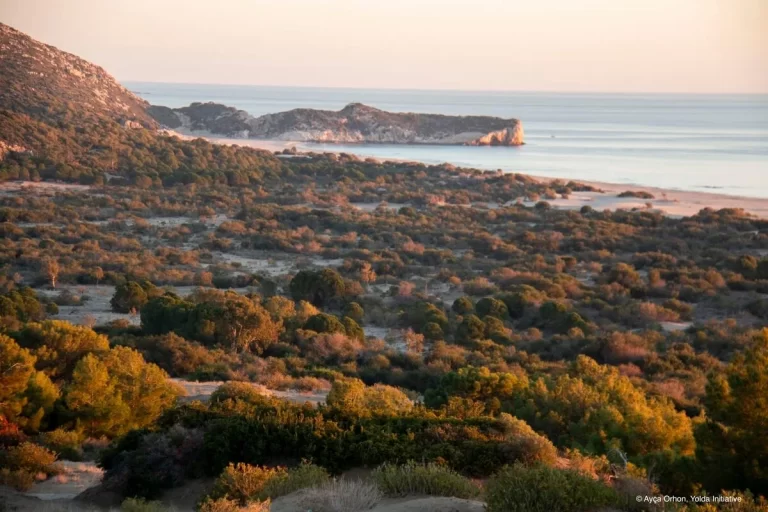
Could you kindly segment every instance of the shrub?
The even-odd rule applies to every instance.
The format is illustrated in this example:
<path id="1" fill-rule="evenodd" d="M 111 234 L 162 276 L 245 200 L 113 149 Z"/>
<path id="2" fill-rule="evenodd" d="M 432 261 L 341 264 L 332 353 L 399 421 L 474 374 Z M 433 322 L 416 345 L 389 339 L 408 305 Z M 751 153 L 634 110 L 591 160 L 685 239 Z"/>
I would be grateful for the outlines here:
<path id="1" fill-rule="evenodd" d="M 335 480 L 318 487 L 309 488 L 301 498 L 301 506 L 316 512 L 357 512 L 370 509 L 381 500 L 381 491 L 374 485 L 357 480 L 353 481 L 345 480 Z"/>
<path id="2" fill-rule="evenodd" d="M 3 468 L 0 472 L 0 484 L 8 486 L 22 492 L 28 491 L 33 485 L 35 481 L 35 474 L 31 472 L 23 470 L 17 470 L 13 471 L 7 468 Z"/>
<path id="3" fill-rule="evenodd" d="M 83 437 L 81 433 L 76 431 L 69 431 L 59 427 L 58 429 L 41 434 L 41 443 L 48 448 L 57 452 L 62 457 L 69 460 L 81 460 L 83 455 L 82 447 Z"/>
<path id="4" fill-rule="evenodd" d="M 240 509 L 239 505 L 237 501 L 226 498 L 213 499 L 208 496 L 198 507 L 198 512 L 238 512 Z"/>
<path id="5" fill-rule="evenodd" d="M 255 501 L 241 507 L 236 501 L 225 498 L 215 499 L 208 498 L 198 506 L 198 512 L 269 512 L 271 507 L 271 501 L 267 500 L 263 502 Z"/>
<path id="6" fill-rule="evenodd" d="M 16 446 L 9 448 L 0 453 L 0 460 L 6 468 L 13 470 L 23 470 L 28 471 L 34 474 L 38 473 L 55 474 L 57 471 L 54 465 L 58 456 L 53 452 L 42 446 L 29 442 L 24 442 Z"/>
<path id="7" fill-rule="evenodd" d="M 402 496 L 423 494 L 427 495 L 466 498 L 471 498 L 479 495 L 479 488 L 468 479 L 447 467 L 435 463 L 421 464 L 411 461 L 403 465 L 394 465 L 386 463 L 376 469 L 372 476 L 377 485 L 387 496 Z"/>
<path id="8" fill-rule="evenodd" d="M 638 191 L 627 190 L 627 191 L 622 192 L 616 197 L 623 198 L 629 198 L 650 199 L 655 199 L 654 195 L 648 192 L 640 190 Z"/>
<path id="9" fill-rule="evenodd" d="M 288 469 L 286 473 L 273 477 L 266 482 L 260 495 L 263 499 L 267 497 L 273 499 L 296 491 L 302 489 L 320 486 L 328 482 L 330 479 L 328 472 L 323 468 L 313 464 L 305 462 L 295 468 Z"/>
<path id="10" fill-rule="evenodd" d="M 248 502 L 257 498 L 262 492 L 269 481 L 273 479 L 282 479 L 287 477 L 287 471 L 283 468 L 271 468 L 256 466 L 244 463 L 230 463 L 216 481 L 210 495 L 213 499 L 225 497 L 231 498 L 244 505 Z"/>
<path id="11" fill-rule="evenodd" d="M 165 512 L 169 509 L 157 501 L 148 501 L 142 498 L 127 498 L 122 503 L 120 508 L 121 512 Z"/>
<path id="12" fill-rule="evenodd" d="M 115 293 L 110 302 L 111 307 L 113 311 L 123 313 L 140 310 L 148 301 L 148 295 L 146 289 L 139 283 L 133 281 L 129 281 L 119 285 L 115 288 Z"/>
<path id="13" fill-rule="evenodd" d="M 521 464 L 516 464 L 503 469 L 489 480 L 486 489 L 487 512 L 582 512 L 616 504 L 619 498 L 614 490 L 601 483 L 574 471 L 562 470 L 544 466 L 527 467 Z"/>
<path id="14" fill-rule="evenodd" d="M 129 433 L 102 454 L 100 466 L 105 469 L 104 482 L 106 486 L 127 496 L 137 496 L 151 498 L 159 496 L 164 489 L 181 485 L 185 478 L 198 478 L 203 472 L 203 462 L 200 456 L 203 435 L 201 431 L 176 425 L 164 432 L 148 432 L 144 430 L 135 430 Z"/>
<path id="15" fill-rule="evenodd" d="M 501 413 L 498 419 L 502 429 L 506 446 L 510 453 L 514 455 L 516 460 L 527 464 L 541 463 L 546 464 L 553 464 L 557 458 L 557 450 L 550 440 L 534 431 L 526 422 L 507 413 Z"/>
<path id="16" fill-rule="evenodd" d="M 55 466 L 56 454 L 41 446 L 25 441 L 18 445 L 0 451 L 0 473 L 0 484 L 8 485 L 20 491 L 27 491 L 34 483 L 38 474 L 47 477 L 55 474 L 59 471 Z"/>

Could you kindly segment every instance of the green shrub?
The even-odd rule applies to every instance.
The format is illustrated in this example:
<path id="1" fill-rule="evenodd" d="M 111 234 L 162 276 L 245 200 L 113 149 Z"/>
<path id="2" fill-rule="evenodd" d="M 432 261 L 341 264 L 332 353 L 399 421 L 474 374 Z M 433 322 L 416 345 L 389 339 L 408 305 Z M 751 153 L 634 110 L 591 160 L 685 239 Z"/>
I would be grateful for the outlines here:
<path id="1" fill-rule="evenodd" d="M 31 488 L 35 481 L 35 474 L 25 470 L 11 470 L 7 468 L 0 469 L 0 484 L 8 486 L 22 492 L 28 491 Z"/>
<path id="2" fill-rule="evenodd" d="M 270 480 L 287 478 L 287 471 L 283 468 L 270 468 L 241 463 L 230 463 L 224 470 L 216 481 L 209 497 L 215 499 L 227 497 L 234 500 L 243 505 L 259 497 Z"/>
<path id="3" fill-rule="evenodd" d="M 60 428 L 49 432 L 43 433 L 40 437 L 42 444 L 48 448 L 58 453 L 62 458 L 70 460 L 82 460 L 83 452 L 82 447 L 83 437 L 81 433 L 76 431 L 70 431 Z"/>
<path id="4" fill-rule="evenodd" d="M 127 498 L 122 503 L 120 508 L 121 512 L 165 512 L 169 509 L 157 501 L 148 501 L 142 498 Z"/>
<path id="5" fill-rule="evenodd" d="M 400 496 L 424 494 L 428 495 L 464 498 L 471 498 L 479 495 L 479 488 L 468 479 L 445 466 L 434 463 L 422 464 L 411 461 L 403 465 L 394 465 L 386 463 L 376 469 L 372 476 L 377 485 L 388 496 Z"/>
<path id="6" fill-rule="evenodd" d="M 241 507 L 237 501 L 226 498 L 213 499 L 208 498 L 200 504 L 198 508 L 198 512 L 270 512 L 271 502 L 268 500 L 261 502 L 257 501 L 251 502 L 246 505 Z"/>
<path id="7" fill-rule="evenodd" d="M 278 475 L 268 480 L 264 486 L 259 496 L 261 498 L 269 498 L 273 499 L 293 492 L 301 489 L 318 486 L 328 482 L 330 478 L 328 472 L 323 468 L 310 463 L 303 463 L 297 467 L 289 469 L 286 473 Z"/>
<path id="8" fill-rule="evenodd" d="M 58 471 L 54 464 L 57 458 L 55 453 L 42 446 L 29 442 L 24 442 L 16 446 L 12 447 L 0 452 L 0 462 L 5 467 L 11 470 L 22 470 L 30 472 L 34 474 L 41 473 L 48 475 L 56 474 Z"/>
<path id="9" fill-rule="evenodd" d="M 533 467 L 527 467 L 521 464 L 516 464 L 503 469 L 489 480 L 486 489 L 487 512 L 582 512 L 617 504 L 619 499 L 616 491 L 599 482 L 574 471 L 556 469 L 541 465 Z"/>

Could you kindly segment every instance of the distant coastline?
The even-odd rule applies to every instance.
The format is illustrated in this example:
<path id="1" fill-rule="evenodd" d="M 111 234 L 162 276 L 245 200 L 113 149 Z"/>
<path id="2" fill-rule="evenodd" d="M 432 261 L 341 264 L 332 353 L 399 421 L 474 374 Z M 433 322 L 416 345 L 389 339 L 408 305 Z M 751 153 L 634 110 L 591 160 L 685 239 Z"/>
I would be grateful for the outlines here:
<path id="1" fill-rule="evenodd" d="M 721 209 L 725 208 L 736 209 L 740 208 L 751 214 L 768 219 L 768 198 L 759 198 L 725 194 L 712 191 L 691 191 L 634 184 L 614 183 L 573 178 L 563 178 L 543 177 L 521 172 L 544 182 L 557 180 L 566 181 L 573 180 L 596 187 L 603 192 L 575 192 L 568 198 L 559 198 L 547 201 L 555 207 L 566 209 L 579 209 L 587 205 L 599 211 L 606 209 L 645 210 L 659 212 L 667 216 L 678 218 L 694 215 L 704 208 Z M 275 152 L 281 152 L 295 148 L 300 153 L 333 153 L 338 154 L 343 151 L 318 150 L 317 145 L 300 142 L 273 140 L 241 139 L 223 138 L 197 132 L 182 132 L 171 130 L 164 130 L 168 134 L 185 139 L 202 138 L 214 143 L 230 145 L 240 145 Z M 345 150 L 344 153 L 355 155 L 363 159 L 372 158 L 378 161 L 387 161 L 425 163 L 404 159 L 385 159 L 372 157 Z M 617 197 L 624 192 L 646 192 L 652 195 L 652 200 L 639 197 Z M 536 204 L 529 201 L 528 205 Z"/>
<path id="2" fill-rule="evenodd" d="M 731 196 L 768 198 L 768 180 L 764 177 L 768 164 L 768 95 L 613 94 L 450 91 L 425 91 L 291 87 L 230 86 L 148 83 L 128 83 L 129 87 L 143 95 L 152 104 L 179 107 L 195 102 L 211 101 L 235 107 L 255 116 L 301 108 L 337 111 L 351 102 L 360 102 L 391 112 L 419 112 L 452 115 L 476 115 L 521 119 L 525 127 L 525 146 L 513 148 L 390 144 L 307 144 L 307 150 L 341 152 L 387 160 L 419 161 L 430 164 L 449 162 L 457 166 L 493 170 L 500 169 L 541 177 L 659 187 L 664 189 L 719 193 Z"/>

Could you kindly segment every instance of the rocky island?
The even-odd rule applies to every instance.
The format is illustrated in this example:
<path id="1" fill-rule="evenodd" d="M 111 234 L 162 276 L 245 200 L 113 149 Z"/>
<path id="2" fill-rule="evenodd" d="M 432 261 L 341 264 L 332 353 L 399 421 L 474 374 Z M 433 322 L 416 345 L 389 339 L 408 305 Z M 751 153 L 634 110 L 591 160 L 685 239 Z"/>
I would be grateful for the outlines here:
<path id="1" fill-rule="evenodd" d="M 186 107 L 173 109 L 161 106 L 151 106 L 146 110 L 158 123 L 169 128 L 239 138 L 284 140 L 310 142 L 346 143 L 427 144 L 445 144 L 491 146 L 515 146 L 523 144 L 523 127 L 519 120 L 485 116 L 453 116 L 433 114 L 387 112 L 361 103 L 351 103 L 339 111 L 316 110 L 303 108 L 255 117 L 244 111 L 216 103 L 193 103 Z"/>

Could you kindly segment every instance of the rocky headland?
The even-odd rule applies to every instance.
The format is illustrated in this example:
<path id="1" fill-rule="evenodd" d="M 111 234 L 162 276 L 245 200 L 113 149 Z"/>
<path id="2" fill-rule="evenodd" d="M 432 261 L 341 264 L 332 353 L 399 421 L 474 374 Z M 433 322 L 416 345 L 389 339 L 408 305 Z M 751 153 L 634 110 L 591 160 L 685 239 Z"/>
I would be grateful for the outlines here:
<path id="1" fill-rule="evenodd" d="M 254 117 L 244 111 L 216 103 L 194 103 L 186 107 L 173 109 L 161 106 L 151 106 L 146 110 L 157 122 L 168 128 L 185 132 L 248 139 L 264 139 L 309 142 L 342 143 L 431 144 L 444 144 L 490 146 L 515 146 L 524 144 L 524 134 L 522 124 L 519 120 L 485 116 L 455 116 L 414 113 L 392 113 L 359 103 L 351 103 L 339 111 L 300 109 Z"/>

